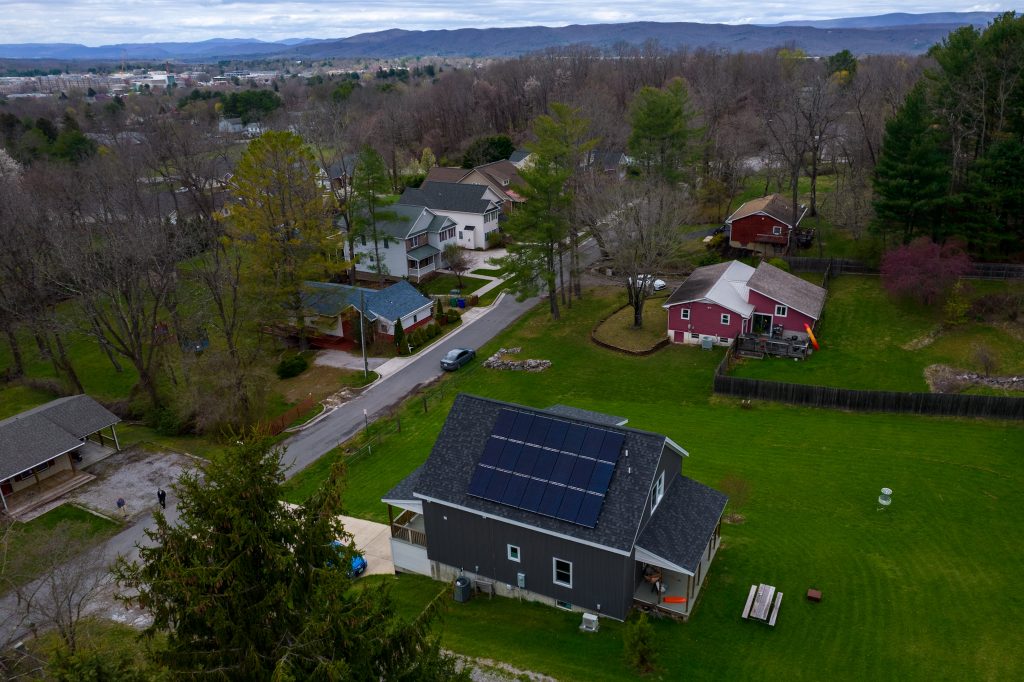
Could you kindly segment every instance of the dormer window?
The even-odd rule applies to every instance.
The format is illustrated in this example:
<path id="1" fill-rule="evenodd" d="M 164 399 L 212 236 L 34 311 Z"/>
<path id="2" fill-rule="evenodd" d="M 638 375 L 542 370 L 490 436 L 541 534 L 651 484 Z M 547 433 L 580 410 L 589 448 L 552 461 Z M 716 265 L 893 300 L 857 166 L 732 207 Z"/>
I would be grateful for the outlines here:
<path id="1" fill-rule="evenodd" d="M 653 513 L 656 508 L 664 496 L 665 486 L 665 472 L 662 470 L 652 489 L 651 502 L 651 512 Z"/>

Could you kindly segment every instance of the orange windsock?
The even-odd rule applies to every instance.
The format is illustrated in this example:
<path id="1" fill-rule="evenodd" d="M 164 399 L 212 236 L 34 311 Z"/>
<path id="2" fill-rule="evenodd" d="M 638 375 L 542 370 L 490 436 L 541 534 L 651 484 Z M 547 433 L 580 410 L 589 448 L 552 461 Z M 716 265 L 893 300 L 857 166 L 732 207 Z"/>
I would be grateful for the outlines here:
<path id="1" fill-rule="evenodd" d="M 809 325 L 805 324 L 805 329 L 813 346 L 815 350 L 820 350 L 819 344 Z"/>

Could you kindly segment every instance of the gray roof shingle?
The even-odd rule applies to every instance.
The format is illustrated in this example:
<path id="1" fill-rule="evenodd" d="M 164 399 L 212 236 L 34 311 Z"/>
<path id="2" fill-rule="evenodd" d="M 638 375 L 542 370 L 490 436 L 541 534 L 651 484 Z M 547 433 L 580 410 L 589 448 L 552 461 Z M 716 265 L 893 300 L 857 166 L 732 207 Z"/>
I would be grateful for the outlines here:
<path id="1" fill-rule="evenodd" d="M 119 422 L 119 418 L 87 395 L 75 395 L 57 399 L 0 421 L 0 480 L 6 479 L 39 464 L 78 447 L 86 436 Z"/>
<path id="2" fill-rule="evenodd" d="M 607 426 L 623 426 L 628 422 L 627 418 L 615 416 L 583 409 L 561 404 L 555 404 L 544 411 L 556 415 Z"/>
<path id="3" fill-rule="evenodd" d="M 400 205 L 422 206 L 432 209 L 482 214 L 493 207 L 493 202 L 485 198 L 485 192 L 489 189 L 486 185 L 466 184 L 450 182 L 433 182 L 429 181 L 423 183 L 420 188 L 407 188 L 403 193 L 399 201 Z"/>
<path id="4" fill-rule="evenodd" d="M 704 298 L 729 266 L 729 261 L 696 268 L 678 288 L 668 298 L 665 305 L 669 305 L 679 302 L 698 300 Z"/>
<path id="5" fill-rule="evenodd" d="M 664 497 L 657 507 L 636 543 L 638 547 L 693 572 L 696 568 L 711 536 L 721 517 L 728 499 L 726 495 L 684 476 L 680 476 L 669 484 Z"/>
<path id="6" fill-rule="evenodd" d="M 747 284 L 750 289 L 769 297 L 793 309 L 812 317 L 816 320 L 820 318 L 827 292 L 825 289 L 773 266 L 765 262 L 761 262 Z"/>
<path id="7" fill-rule="evenodd" d="M 350 306 L 359 311 L 361 303 L 366 305 L 363 313 L 372 321 L 380 317 L 392 322 L 433 303 L 431 300 L 422 294 L 407 281 L 401 280 L 382 290 L 377 290 L 340 284 L 319 282 L 304 282 L 304 291 L 302 295 L 303 306 L 323 316 L 334 317 Z"/>
<path id="8" fill-rule="evenodd" d="M 389 500 L 415 500 L 414 492 L 419 482 L 423 464 L 414 470 L 411 474 L 404 479 L 387 493 L 382 499 Z"/>
<path id="9" fill-rule="evenodd" d="M 588 419 L 563 418 L 568 422 L 599 426 L 624 435 L 624 447 L 629 454 L 620 456 L 595 528 L 590 528 L 471 496 L 467 492 L 471 476 L 480 458 L 500 410 L 505 408 L 551 416 L 545 411 L 460 393 L 456 398 L 431 452 L 419 473 L 419 481 L 412 487 L 416 495 L 480 512 L 625 553 L 631 552 L 644 515 L 645 505 L 666 440 L 664 436 L 635 429 L 611 426 Z"/>

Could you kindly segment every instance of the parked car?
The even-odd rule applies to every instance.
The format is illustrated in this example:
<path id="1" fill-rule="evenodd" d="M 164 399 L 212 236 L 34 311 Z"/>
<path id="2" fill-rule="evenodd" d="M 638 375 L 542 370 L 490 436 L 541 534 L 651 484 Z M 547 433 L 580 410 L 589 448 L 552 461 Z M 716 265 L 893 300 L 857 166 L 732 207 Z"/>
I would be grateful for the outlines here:
<path id="1" fill-rule="evenodd" d="M 358 553 L 353 553 L 350 565 L 348 572 L 348 576 L 353 579 L 364 573 L 368 565 L 364 556 Z M 334 540 L 331 544 L 339 554 L 343 554 L 344 546 L 340 541 Z"/>
<path id="2" fill-rule="evenodd" d="M 459 348 L 455 348 L 448 351 L 442 358 L 440 362 L 441 368 L 446 371 L 455 371 L 475 358 L 475 351 L 471 349 Z"/>
<path id="3" fill-rule="evenodd" d="M 637 280 L 642 283 L 647 288 L 648 292 L 655 292 L 664 290 L 667 286 L 666 282 L 660 279 L 654 278 L 653 275 L 641 274 L 637 276 Z"/>

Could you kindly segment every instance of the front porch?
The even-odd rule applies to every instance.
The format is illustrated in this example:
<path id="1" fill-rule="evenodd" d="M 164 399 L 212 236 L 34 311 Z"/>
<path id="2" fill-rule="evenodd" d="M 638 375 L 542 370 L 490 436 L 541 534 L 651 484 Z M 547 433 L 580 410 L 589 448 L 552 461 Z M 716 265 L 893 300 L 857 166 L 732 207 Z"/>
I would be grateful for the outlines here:
<path id="1" fill-rule="evenodd" d="M 393 507 L 392 501 L 388 501 L 388 512 L 391 535 L 390 543 L 394 570 L 398 572 L 414 573 L 433 577 L 430 562 L 427 553 L 427 539 L 424 516 L 419 502 L 415 500 L 403 500 Z M 397 517 L 393 515 L 396 509 L 401 510 Z"/>
<path id="2" fill-rule="evenodd" d="M 648 552 L 643 552 L 644 561 L 638 561 L 637 566 L 640 578 L 633 595 L 634 606 L 662 612 L 674 617 L 687 620 L 692 612 L 698 599 L 712 562 L 721 544 L 721 527 L 719 522 L 715 527 L 709 540 L 696 565 L 692 574 L 684 570 L 679 566 L 666 566 L 667 561 L 662 560 L 660 565 Z"/>
<path id="3" fill-rule="evenodd" d="M 423 278 L 439 269 L 441 265 L 441 255 L 439 250 L 433 246 L 425 245 L 413 249 L 407 252 L 407 267 L 409 279 L 418 283 L 422 282 Z"/>
<path id="4" fill-rule="evenodd" d="M 425 527 L 423 515 L 409 510 L 403 510 L 401 514 L 396 518 L 392 519 L 390 523 L 392 537 L 407 543 L 423 547 L 427 546 Z"/>

